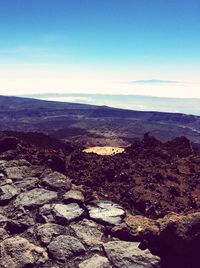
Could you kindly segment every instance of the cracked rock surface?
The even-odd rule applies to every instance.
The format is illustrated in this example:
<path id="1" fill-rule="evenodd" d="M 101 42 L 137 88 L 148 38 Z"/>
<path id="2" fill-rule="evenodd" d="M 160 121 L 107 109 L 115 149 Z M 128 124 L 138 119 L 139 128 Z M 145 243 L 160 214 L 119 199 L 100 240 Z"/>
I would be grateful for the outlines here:
<path id="1" fill-rule="evenodd" d="M 122 241 L 119 238 L 112 236 L 111 229 L 115 226 L 121 225 L 125 217 L 125 210 L 120 206 L 108 200 L 96 201 L 85 203 L 84 192 L 79 190 L 75 185 L 72 185 L 70 179 L 63 174 L 51 170 L 41 166 L 36 166 L 22 159 L 15 159 L 7 161 L 0 162 L 2 173 L 2 180 L 4 184 L 0 186 L 0 267 L 5 268 L 46 267 L 63 268 L 67 267 L 92 268 L 136 267 L 134 266 L 138 258 L 142 259 L 142 266 L 136 266 L 139 267 L 151 267 L 150 263 L 154 263 L 155 267 L 159 267 L 159 257 L 153 255 L 148 251 L 139 249 L 139 244 Z"/>

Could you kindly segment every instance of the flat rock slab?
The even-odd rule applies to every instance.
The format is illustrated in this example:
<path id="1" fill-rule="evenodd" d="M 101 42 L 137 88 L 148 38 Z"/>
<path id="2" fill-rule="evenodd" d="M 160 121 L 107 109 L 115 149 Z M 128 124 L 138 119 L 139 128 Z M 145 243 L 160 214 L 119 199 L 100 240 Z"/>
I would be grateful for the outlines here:
<path id="1" fill-rule="evenodd" d="M 10 161 L 3 165 L 6 165 L 5 169 L 3 168 L 4 171 L 7 177 L 14 180 L 14 181 L 26 179 L 28 177 L 38 177 L 45 172 L 46 168 L 42 166 L 34 165 L 30 166 L 30 163 L 25 160 L 21 159 L 23 160 L 16 160 Z"/>
<path id="2" fill-rule="evenodd" d="M 30 167 L 24 166 L 12 166 L 14 167 L 9 167 L 5 169 L 5 174 L 6 174 L 8 178 L 15 180 L 19 180 L 22 179 L 27 176 L 31 176 L 29 175 L 31 171 Z"/>
<path id="3" fill-rule="evenodd" d="M 6 185 L 4 185 L 0 187 L 0 204 L 5 204 L 7 203 L 18 194 L 18 191 L 16 187 L 8 184 Z"/>
<path id="4" fill-rule="evenodd" d="M 48 246 L 48 250 L 50 254 L 53 258 L 58 260 L 61 261 L 66 261 L 76 256 L 77 256 L 81 255 L 85 253 L 85 248 L 83 244 L 76 238 L 68 235 L 60 235 L 52 240 L 52 241 Z"/>
<path id="5" fill-rule="evenodd" d="M 91 218 L 97 221 L 103 222 L 108 224 L 115 225 L 120 224 L 122 220 L 125 215 L 125 212 L 121 206 L 110 201 L 95 201 L 93 202 L 87 206 L 89 213 L 90 218 Z"/>
<path id="6" fill-rule="evenodd" d="M 84 216 L 85 211 L 76 203 L 71 203 L 69 204 L 53 204 L 45 205 L 41 208 L 40 209 L 39 214 L 44 221 L 45 219 L 45 222 L 56 222 L 60 223 L 60 222 L 68 224 L 69 223 Z"/>
<path id="7" fill-rule="evenodd" d="M 102 244 L 102 238 L 104 233 L 103 230 L 104 229 L 103 226 L 99 225 L 96 223 L 92 221 L 85 219 L 82 220 L 77 223 L 70 224 L 72 225 L 69 226 L 73 229 L 77 236 L 79 238 L 88 246 L 92 246 Z"/>
<path id="8" fill-rule="evenodd" d="M 36 246 L 25 239 L 19 236 L 15 236 L 17 237 L 8 238 L 4 240 L 4 241 L 0 243 L 0 267 L 3 268 L 11 268 L 34 267 L 38 267 L 47 261 L 48 257 L 47 253 L 46 252 L 43 248 Z"/>
<path id="9" fill-rule="evenodd" d="M 72 183 L 71 185 L 71 181 L 68 177 L 61 173 L 57 172 L 54 172 L 49 174 L 43 178 L 41 183 L 51 189 L 54 190 L 62 189 L 67 191 L 71 189 Z"/>
<path id="10" fill-rule="evenodd" d="M 92 258 L 87 259 L 80 263 L 78 267 L 81 268 L 112 268 L 112 267 L 109 262 L 109 260 L 105 257 L 101 256 L 97 254 L 96 254 L 91 257 Z"/>
<path id="11" fill-rule="evenodd" d="M 46 223 L 46 224 L 39 225 L 36 229 L 36 232 L 37 236 L 41 241 L 43 243 L 48 245 L 54 237 L 64 234 L 65 230 L 65 227 L 62 226 L 57 224 L 50 223 Z"/>
<path id="12" fill-rule="evenodd" d="M 105 244 L 104 243 L 104 248 L 107 256 L 110 261 L 114 266 L 114 267 L 121 268 L 121 267 L 128 268 L 156 268 L 160 267 L 160 259 L 158 256 L 152 255 L 150 251 L 146 249 L 147 250 L 143 250 L 139 249 L 139 243 L 133 242 L 117 241 L 113 241 Z"/>
<path id="13" fill-rule="evenodd" d="M 52 191 L 47 190 L 38 188 L 36 188 L 27 192 L 21 193 L 16 199 L 14 203 L 15 206 L 18 207 L 27 207 L 27 208 L 44 205 L 45 204 L 56 199 L 57 197 L 57 193 Z"/>

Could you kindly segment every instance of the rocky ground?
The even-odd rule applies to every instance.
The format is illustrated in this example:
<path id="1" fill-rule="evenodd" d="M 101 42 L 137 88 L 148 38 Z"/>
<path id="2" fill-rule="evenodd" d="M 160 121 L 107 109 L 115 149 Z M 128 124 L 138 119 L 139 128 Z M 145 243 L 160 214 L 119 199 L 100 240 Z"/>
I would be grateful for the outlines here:
<path id="1" fill-rule="evenodd" d="M 153 267 L 174 268 L 181 267 L 192 268 L 200 267 L 200 260 L 198 252 L 200 245 L 200 215 L 199 208 L 200 166 L 200 155 L 191 146 L 188 140 L 183 137 L 164 144 L 145 134 L 143 141 L 136 142 L 122 153 L 114 156 L 101 156 L 83 153 L 81 148 L 77 148 L 68 144 L 63 144 L 55 140 L 42 135 L 36 135 L 39 140 L 32 139 L 32 134 L 20 135 L 16 133 L 1 133 L 0 140 L 0 267 L 4 268 L 39 267 L 52 267 L 106 268 Z"/>

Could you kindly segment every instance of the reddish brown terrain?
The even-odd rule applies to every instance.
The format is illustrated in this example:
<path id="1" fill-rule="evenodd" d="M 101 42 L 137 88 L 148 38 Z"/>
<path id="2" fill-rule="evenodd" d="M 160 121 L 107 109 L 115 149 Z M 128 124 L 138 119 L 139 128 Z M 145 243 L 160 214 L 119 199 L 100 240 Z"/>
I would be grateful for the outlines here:
<path id="1" fill-rule="evenodd" d="M 61 226 L 65 226 L 66 222 L 59 217 L 53 220 L 47 216 L 49 212 L 41 208 L 41 204 L 48 207 L 52 201 L 40 201 L 33 190 L 46 191 L 53 190 L 58 193 L 58 203 L 64 203 L 68 200 L 75 200 L 85 212 L 85 217 L 91 221 L 90 209 L 95 204 L 90 202 L 112 202 L 120 205 L 125 212 L 120 220 L 115 223 L 110 223 L 99 218 L 95 219 L 96 223 L 103 224 L 104 236 L 110 239 L 103 241 L 111 246 L 114 240 L 119 241 L 121 247 L 124 241 L 132 243 L 139 242 L 141 250 L 147 248 L 154 254 L 161 258 L 159 266 L 155 257 L 155 266 L 151 264 L 140 266 L 146 267 L 200 267 L 200 259 L 197 250 L 200 244 L 200 153 L 192 147 L 189 141 L 183 136 L 170 141 L 163 143 L 146 133 L 142 140 L 135 141 L 120 154 L 104 156 L 93 153 L 84 153 L 80 147 L 69 143 L 65 143 L 38 133 L 1 132 L 0 141 L 2 182 L 0 188 L 2 193 L 0 214 L 10 219 L 3 227 L 12 241 L 17 234 L 41 246 L 46 253 L 45 246 L 34 233 L 34 229 L 29 229 L 31 225 L 41 224 L 45 219 Z M 57 243 L 64 238 L 55 233 L 57 240 L 49 244 L 47 248 L 48 257 L 43 253 L 43 260 L 47 266 L 43 264 L 39 266 L 33 262 L 32 266 L 15 266 L 19 267 L 85 267 L 79 263 L 92 256 L 91 248 L 87 249 L 88 255 L 77 259 L 76 254 L 68 261 L 67 257 L 60 261 L 54 251 Z M 18 182 L 19 175 L 13 175 L 8 170 L 13 164 L 17 173 L 20 166 L 28 166 L 29 172 L 29 177 L 23 175 Z M 20 204 L 30 211 L 29 216 L 33 217 L 33 224 L 23 223 L 32 221 L 27 217 L 21 219 L 15 217 Z M 68 192 L 71 187 L 69 181 L 65 190 L 56 185 L 63 178 L 70 178 L 73 188 L 79 191 L 78 197 Z M 124 258 L 120 264 L 112 260 L 108 252 L 104 257 L 111 262 L 108 267 L 133 267 L 134 259 L 124 264 Z M 26 204 L 27 200 L 22 194 L 25 189 L 30 191 L 33 200 L 31 204 Z M 5 194 L 6 189 L 3 185 L 12 185 L 20 189 L 13 194 L 9 192 Z M 50 174 L 55 171 L 62 175 L 55 175 L 52 182 Z M 30 188 L 25 183 L 26 179 L 31 181 Z M 1 249 L 7 257 L 3 243 Z M 67 263 L 72 263 L 68 266 L 62 266 Z M 106 251 L 107 245 L 103 244 Z M 37 182 L 31 177 L 37 178 Z M 84 197 L 80 197 L 80 191 Z M 54 264 L 58 266 L 49 266 Z"/>

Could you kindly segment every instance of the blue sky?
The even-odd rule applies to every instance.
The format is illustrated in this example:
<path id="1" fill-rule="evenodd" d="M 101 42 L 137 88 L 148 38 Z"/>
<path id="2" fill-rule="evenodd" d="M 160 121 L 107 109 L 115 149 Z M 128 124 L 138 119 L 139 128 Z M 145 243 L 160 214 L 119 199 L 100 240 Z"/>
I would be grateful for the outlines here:
<path id="1" fill-rule="evenodd" d="M 200 71 L 200 1 L 170 0 L 75 0 L 7 0 L 0 3 L 0 94 L 5 90 L 10 94 L 48 92 L 106 92 L 163 96 L 200 97 L 199 87 L 200 83 L 199 75 Z M 137 83 L 137 81 L 144 81 L 144 83 Z"/>

